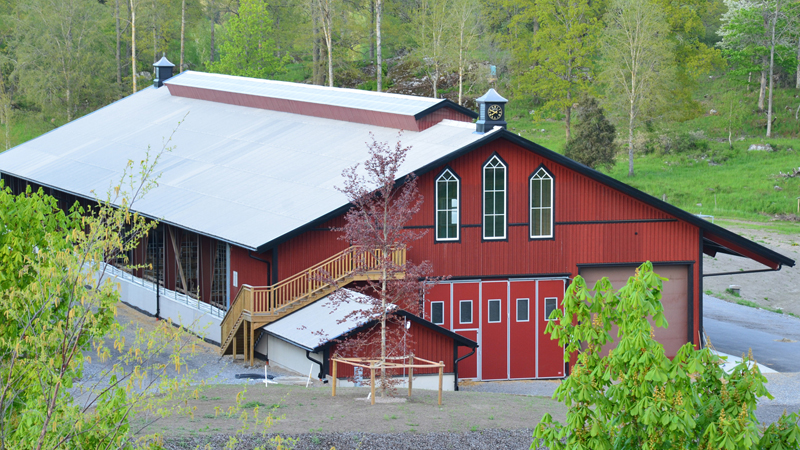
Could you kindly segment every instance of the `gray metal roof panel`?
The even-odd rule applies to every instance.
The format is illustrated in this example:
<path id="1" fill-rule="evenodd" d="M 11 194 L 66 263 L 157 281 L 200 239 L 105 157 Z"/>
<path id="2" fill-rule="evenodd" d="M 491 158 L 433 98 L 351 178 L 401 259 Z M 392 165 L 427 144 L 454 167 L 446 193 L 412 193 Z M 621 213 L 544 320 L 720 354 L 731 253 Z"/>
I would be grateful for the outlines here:
<path id="1" fill-rule="evenodd" d="M 235 76 L 187 71 L 164 82 L 169 85 L 191 87 L 258 96 L 319 104 L 413 116 L 446 100 L 387 93 L 380 93 L 355 89 L 339 88 L 269 80 L 239 77 Z"/>
<path id="2" fill-rule="evenodd" d="M 368 321 L 345 317 L 356 311 L 366 310 L 365 303 L 371 300 L 366 295 L 351 291 L 350 296 L 350 301 L 342 303 L 334 308 L 331 302 L 326 297 L 272 323 L 264 327 L 264 330 L 271 334 L 298 344 L 308 350 L 313 350 L 331 340 L 335 339 Z"/>
<path id="3" fill-rule="evenodd" d="M 91 198 L 96 194 L 103 199 L 112 182 L 117 183 L 128 160 L 139 162 L 144 158 L 149 144 L 152 152 L 157 152 L 182 118 L 186 116 L 173 138 L 174 150 L 162 156 L 157 169 L 162 175 L 156 188 L 133 207 L 141 213 L 173 224 L 252 249 L 279 238 L 347 204 L 347 199 L 334 188 L 342 184 L 342 170 L 366 159 L 370 131 L 380 141 L 396 142 L 398 130 L 368 125 L 171 96 L 167 89 L 148 88 L 1 154 L 0 171 Z M 405 175 L 486 136 L 474 134 L 474 124 L 446 120 L 421 132 L 403 132 L 401 142 L 412 147 L 399 174 Z"/>

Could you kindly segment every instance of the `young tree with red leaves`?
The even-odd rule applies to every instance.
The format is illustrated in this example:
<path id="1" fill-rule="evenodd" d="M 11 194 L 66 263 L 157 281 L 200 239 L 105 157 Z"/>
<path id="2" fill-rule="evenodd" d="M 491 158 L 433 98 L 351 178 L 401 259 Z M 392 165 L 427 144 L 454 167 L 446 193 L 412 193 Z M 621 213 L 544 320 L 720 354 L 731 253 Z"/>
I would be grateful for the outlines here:
<path id="1" fill-rule="evenodd" d="M 340 343 L 338 352 L 342 355 L 350 354 L 379 360 L 381 397 L 385 396 L 386 390 L 394 386 L 396 381 L 387 376 L 386 359 L 406 355 L 406 349 L 413 345 L 403 318 L 396 314 L 399 308 L 415 315 L 419 313 L 424 293 L 430 286 L 431 264 L 427 261 L 417 264 L 393 258 L 393 251 L 397 249 L 410 249 L 409 244 L 423 236 L 425 231 L 405 229 L 405 225 L 421 208 L 423 201 L 417 187 L 416 176 L 412 173 L 398 181 L 398 172 L 410 147 L 403 147 L 399 139 L 394 146 L 378 141 L 371 135 L 372 142 L 368 143 L 369 157 L 360 170 L 359 164 L 343 171 L 345 182 L 339 190 L 347 196 L 353 206 L 345 217 L 346 225 L 334 231 L 344 233 L 340 236 L 354 247 L 355 261 L 372 261 L 367 265 L 356 264 L 356 274 L 379 273 L 353 289 L 367 296 L 352 296 L 350 290 L 338 289 L 331 300 L 335 308 L 342 303 L 356 301 L 363 303 L 363 307 L 347 315 L 343 320 L 355 320 L 360 323 L 376 320 L 376 325 Z M 380 347 L 380 357 L 374 354 Z"/>

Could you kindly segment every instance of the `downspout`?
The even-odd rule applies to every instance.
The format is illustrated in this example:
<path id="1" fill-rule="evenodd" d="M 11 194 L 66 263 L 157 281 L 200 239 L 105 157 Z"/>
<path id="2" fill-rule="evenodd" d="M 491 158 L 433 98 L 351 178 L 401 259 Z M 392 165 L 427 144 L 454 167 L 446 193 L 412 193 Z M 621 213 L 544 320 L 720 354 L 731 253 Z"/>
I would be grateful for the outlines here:
<path id="1" fill-rule="evenodd" d="M 468 354 L 456 359 L 454 363 L 454 390 L 458 392 L 458 364 L 460 361 L 473 355 L 476 351 L 477 345 L 476 347 L 472 347 L 472 352 L 468 353 Z M 457 350 L 457 345 L 456 348 Z"/>
<path id="2" fill-rule="evenodd" d="M 268 261 L 257 257 L 253 255 L 251 250 L 248 250 L 248 256 L 253 259 L 264 263 L 267 264 L 268 281 L 268 285 L 272 285 L 272 276 L 271 263 Z"/>
<path id="3" fill-rule="evenodd" d="M 320 380 L 324 379 L 323 373 L 324 371 L 324 367 L 323 363 L 314 359 L 310 356 L 311 351 L 307 350 L 306 351 L 306 358 L 310 361 L 319 365 L 320 367 L 320 372 L 318 373 L 318 377 Z"/>

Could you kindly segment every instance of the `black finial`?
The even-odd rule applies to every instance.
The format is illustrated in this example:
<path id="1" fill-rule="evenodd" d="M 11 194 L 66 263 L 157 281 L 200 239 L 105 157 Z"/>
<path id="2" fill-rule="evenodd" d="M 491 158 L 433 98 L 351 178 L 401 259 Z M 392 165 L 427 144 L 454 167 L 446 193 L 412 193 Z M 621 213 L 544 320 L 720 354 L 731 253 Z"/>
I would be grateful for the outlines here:
<path id="1" fill-rule="evenodd" d="M 166 58 L 165 54 L 162 54 L 162 58 L 157 62 L 153 64 L 154 68 L 155 75 L 154 80 L 154 87 L 157 88 L 161 87 L 166 80 L 172 77 L 174 65 Z"/>

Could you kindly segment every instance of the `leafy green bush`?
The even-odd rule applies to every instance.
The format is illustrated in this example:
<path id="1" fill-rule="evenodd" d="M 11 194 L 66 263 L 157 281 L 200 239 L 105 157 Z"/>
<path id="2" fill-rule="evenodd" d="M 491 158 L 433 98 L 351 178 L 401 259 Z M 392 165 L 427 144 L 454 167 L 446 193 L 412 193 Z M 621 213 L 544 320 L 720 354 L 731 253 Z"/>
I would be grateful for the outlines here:
<path id="1" fill-rule="evenodd" d="M 728 374 L 721 367 L 722 360 L 707 349 L 697 350 L 689 343 L 683 346 L 672 361 L 666 356 L 662 345 L 655 340 L 648 317 L 658 326 L 667 327 L 661 302 L 663 278 L 654 273 L 651 262 L 645 262 L 623 288 L 615 292 L 606 277 L 595 283 L 593 296 L 579 275 L 566 291 L 563 312 L 554 310 L 546 330 L 566 348 L 565 360 L 575 355 L 576 362 L 570 375 L 557 389 L 554 396 L 569 407 L 565 425 L 555 422 L 547 413 L 535 429 L 533 448 L 542 440 L 551 450 L 664 449 L 796 449 L 800 447 L 800 430 L 797 413 L 782 416 L 777 422 L 762 430 L 755 416 L 757 397 L 771 397 L 764 385 L 766 381 L 752 357 L 746 358 Z M 603 357 L 603 348 L 613 341 L 610 332 L 614 324 L 618 326 L 616 346 Z"/>
<path id="2" fill-rule="evenodd" d="M 673 154 L 702 153 L 707 152 L 710 147 L 708 141 L 693 133 L 679 132 L 652 136 L 644 143 L 644 153 Z"/>

